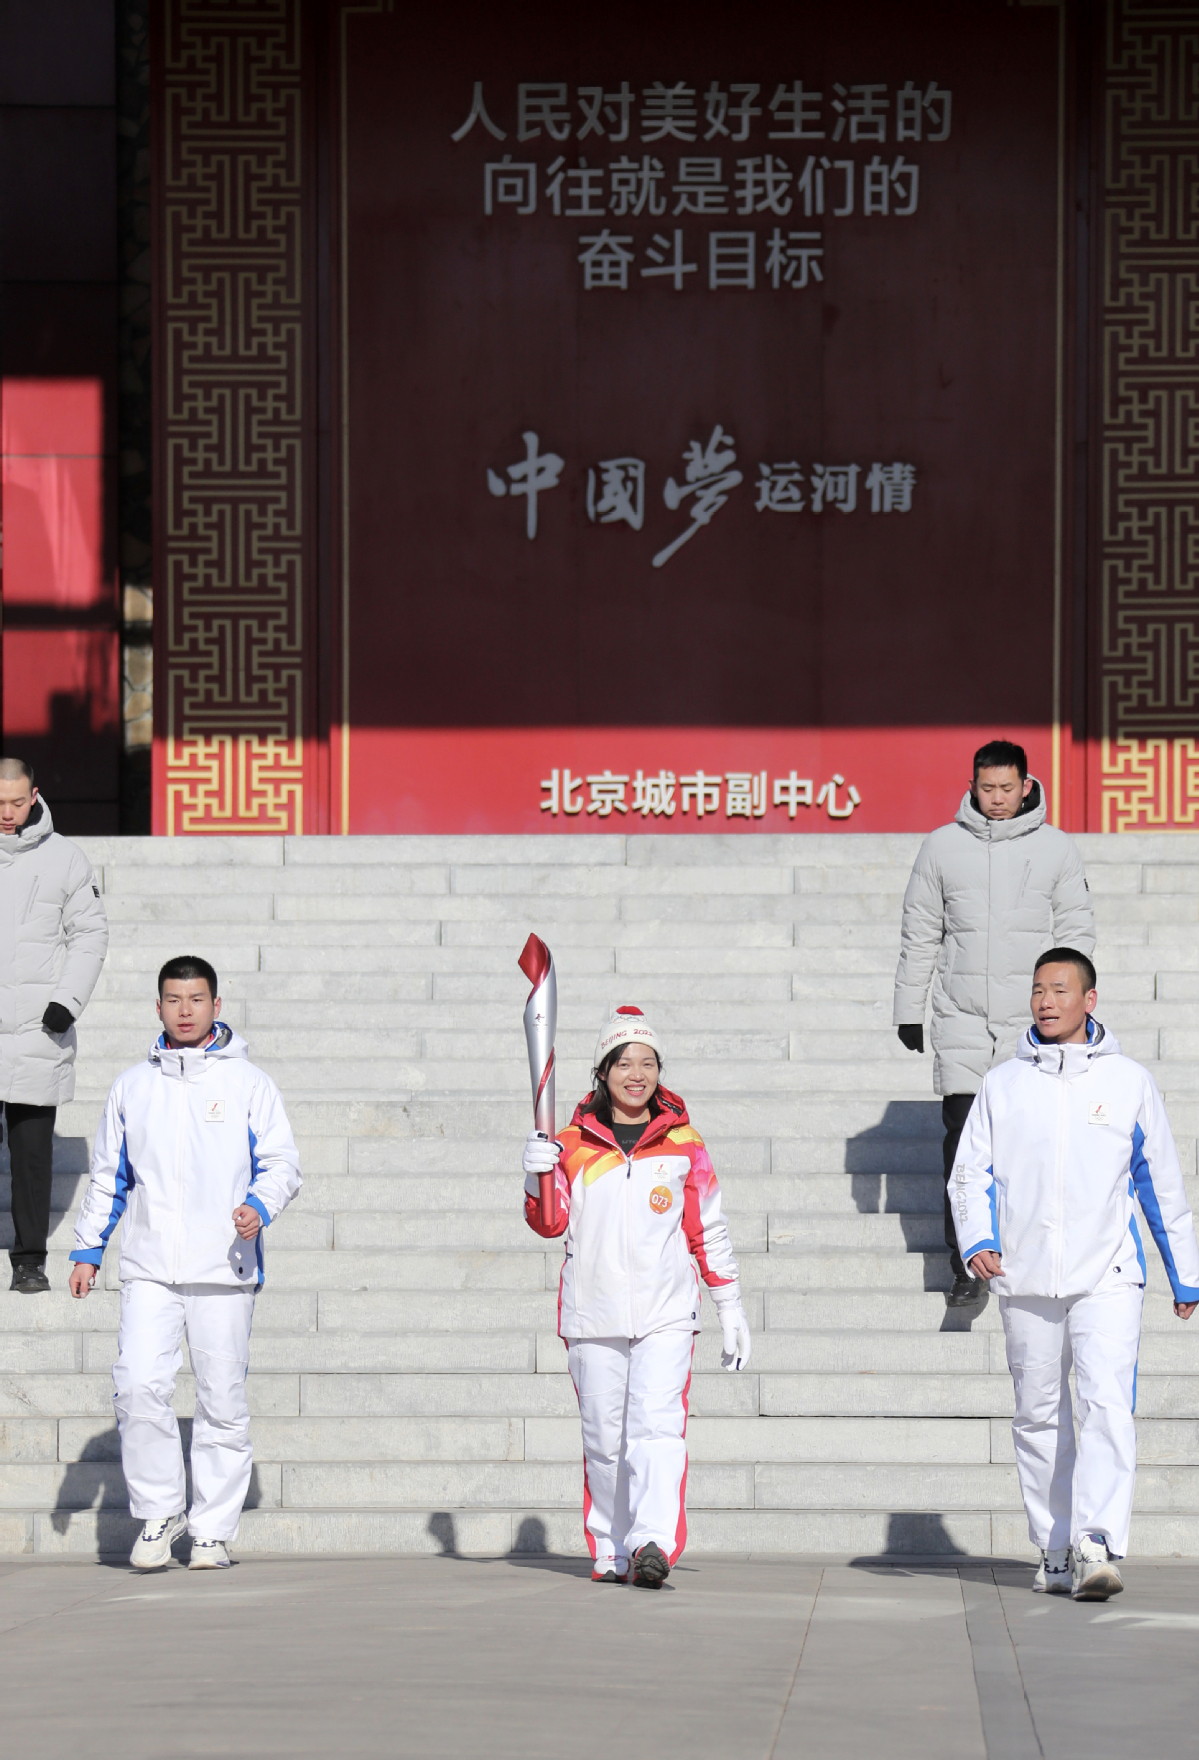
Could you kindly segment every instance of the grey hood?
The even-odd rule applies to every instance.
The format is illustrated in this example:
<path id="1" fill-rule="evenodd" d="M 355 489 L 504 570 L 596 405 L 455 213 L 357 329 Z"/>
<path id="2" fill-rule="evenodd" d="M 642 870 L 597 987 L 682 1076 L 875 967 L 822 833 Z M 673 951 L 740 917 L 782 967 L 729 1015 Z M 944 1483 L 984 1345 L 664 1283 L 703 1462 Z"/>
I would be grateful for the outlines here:
<path id="1" fill-rule="evenodd" d="M 1029 777 L 1033 785 L 1028 796 L 1015 816 L 1007 820 L 990 820 L 980 811 L 970 790 L 964 794 L 954 822 L 985 842 L 1003 841 L 1028 835 L 1046 825 L 1047 809 L 1043 788 L 1035 777 Z"/>

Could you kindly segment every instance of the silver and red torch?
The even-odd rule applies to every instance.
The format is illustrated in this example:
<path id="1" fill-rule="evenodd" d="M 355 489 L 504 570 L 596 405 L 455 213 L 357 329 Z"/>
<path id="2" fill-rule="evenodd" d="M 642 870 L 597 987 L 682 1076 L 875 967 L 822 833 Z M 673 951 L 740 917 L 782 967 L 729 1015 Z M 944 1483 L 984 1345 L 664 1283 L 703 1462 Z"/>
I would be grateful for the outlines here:
<path id="1" fill-rule="evenodd" d="M 525 1007 L 523 1019 L 528 1051 L 536 1130 L 552 1141 L 555 1136 L 555 1094 L 554 1049 L 557 1007 L 556 976 L 552 954 L 544 942 L 535 934 L 530 934 L 517 963 L 533 987 Z M 546 1229 L 553 1226 L 555 1212 L 554 1195 L 555 1173 L 539 1174 L 541 1220 Z"/>

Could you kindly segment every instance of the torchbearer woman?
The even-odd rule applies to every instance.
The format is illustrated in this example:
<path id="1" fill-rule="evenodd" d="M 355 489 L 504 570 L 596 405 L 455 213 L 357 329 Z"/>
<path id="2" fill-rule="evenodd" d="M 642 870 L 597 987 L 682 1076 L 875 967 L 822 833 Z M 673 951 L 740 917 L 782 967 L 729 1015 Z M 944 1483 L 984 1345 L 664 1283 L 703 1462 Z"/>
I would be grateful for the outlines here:
<path id="1" fill-rule="evenodd" d="M 596 1582 L 626 1583 L 631 1562 L 634 1585 L 658 1589 L 685 1545 L 686 1425 L 694 1341 L 700 1327 L 699 1275 L 709 1287 L 723 1327 L 723 1367 L 739 1371 L 750 1359 L 750 1336 L 713 1165 L 680 1097 L 661 1086 L 660 1043 L 640 1009 L 620 1008 L 596 1044 L 593 1092 L 580 1104 L 557 1142 L 531 1132 L 525 1145 L 526 1221 L 542 1237 L 567 1237 L 560 1284 L 559 1325 L 580 1407 L 584 1453 L 584 1524 Z M 541 1220 L 538 1174 L 555 1173 L 553 1226 Z"/>

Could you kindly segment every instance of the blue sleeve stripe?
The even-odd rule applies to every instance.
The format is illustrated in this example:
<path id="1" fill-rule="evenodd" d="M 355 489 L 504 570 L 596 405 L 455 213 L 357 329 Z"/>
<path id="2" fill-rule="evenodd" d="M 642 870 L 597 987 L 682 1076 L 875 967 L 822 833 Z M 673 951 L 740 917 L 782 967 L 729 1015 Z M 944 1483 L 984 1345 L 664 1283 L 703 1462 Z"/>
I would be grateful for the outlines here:
<path id="1" fill-rule="evenodd" d="M 988 1195 L 991 1218 L 991 1236 L 980 1241 L 968 1251 L 962 1253 L 963 1262 L 968 1263 L 979 1251 L 991 1251 L 1001 1254 L 995 1181 L 992 1176 L 988 1186 Z M 988 1167 L 988 1173 L 992 1173 L 992 1169 Z"/>
<path id="2" fill-rule="evenodd" d="M 115 1187 L 111 1213 L 101 1232 L 100 1243 L 101 1254 L 126 1208 L 128 1191 L 130 1182 L 127 1152 L 127 1134 L 123 1134 L 115 1180 Z"/>
<path id="3" fill-rule="evenodd" d="M 69 1255 L 69 1261 L 77 1263 L 87 1263 L 98 1267 L 102 1264 L 103 1248 L 94 1249 L 75 1249 Z"/>
<path id="4" fill-rule="evenodd" d="M 1183 1285 L 1180 1281 L 1167 1230 L 1153 1183 L 1151 1171 L 1144 1150 L 1144 1132 L 1139 1124 L 1135 1124 L 1133 1134 L 1133 1152 L 1130 1171 L 1136 1194 L 1162 1258 L 1175 1299 L 1179 1302 L 1199 1301 L 1199 1290 Z"/>
<path id="5" fill-rule="evenodd" d="M 257 1138 L 252 1126 L 248 1125 L 248 1135 L 251 1163 L 251 1188 L 257 1179 L 261 1168 L 256 1152 Z M 257 1270 L 257 1284 L 260 1289 L 265 1281 L 264 1260 L 261 1230 L 255 1238 L 255 1246 Z M 259 1213 L 264 1226 L 270 1226 L 271 1218 L 264 1206 L 251 1190 L 247 1194 L 245 1201 Z"/>
<path id="6" fill-rule="evenodd" d="M 1133 1238 L 1142 1279 L 1142 1282 L 1147 1282 L 1147 1266 L 1143 1248 L 1141 1235 L 1134 1210 L 1130 1215 L 1130 1232 Z M 1135 1197 L 1135 1188 L 1133 1180 L 1130 1176 L 1128 1189 L 1130 1197 Z"/>

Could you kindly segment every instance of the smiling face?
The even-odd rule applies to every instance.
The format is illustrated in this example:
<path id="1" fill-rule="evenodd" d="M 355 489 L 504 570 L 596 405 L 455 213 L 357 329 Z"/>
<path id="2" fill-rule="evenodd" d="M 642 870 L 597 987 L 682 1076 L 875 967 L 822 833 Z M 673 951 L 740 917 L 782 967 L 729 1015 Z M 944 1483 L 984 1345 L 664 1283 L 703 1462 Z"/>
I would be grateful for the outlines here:
<path id="1" fill-rule="evenodd" d="M 1072 961 L 1042 965 L 1034 975 L 1031 1002 L 1032 1016 L 1039 1036 L 1048 1043 L 1086 1043 L 1087 1022 L 1097 1003 L 1097 990 L 1084 988 L 1083 974 Z"/>
<path id="2" fill-rule="evenodd" d="M 605 1076 L 614 1119 L 621 1123 L 639 1123 L 649 1119 L 649 1102 L 659 1083 L 659 1067 L 656 1053 L 647 1046 L 630 1044 L 620 1048 Z"/>
<path id="3" fill-rule="evenodd" d="M 166 1033 L 168 1044 L 175 1048 L 200 1045 L 208 1038 L 220 1008 L 220 997 L 212 997 L 207 980 L 203 977 L 178 979 L 172 978 L 165 980 L 157 1011 Z"/>

